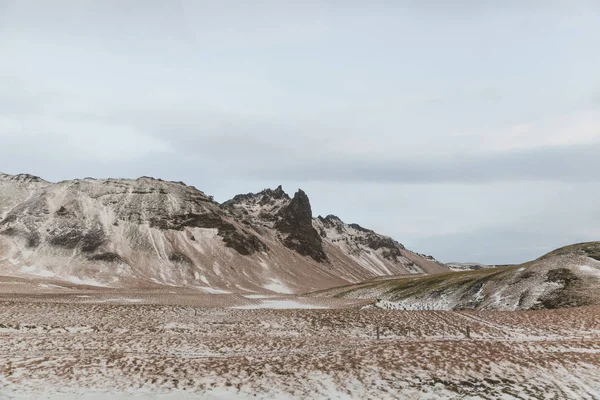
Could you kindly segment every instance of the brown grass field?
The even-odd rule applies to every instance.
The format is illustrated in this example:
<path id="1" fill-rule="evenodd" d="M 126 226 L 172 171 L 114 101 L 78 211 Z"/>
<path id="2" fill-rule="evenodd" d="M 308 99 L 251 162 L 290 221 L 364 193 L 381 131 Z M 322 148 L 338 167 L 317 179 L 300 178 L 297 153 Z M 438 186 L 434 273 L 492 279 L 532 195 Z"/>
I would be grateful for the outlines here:
<path id="1" fill-rule="evenodd" d="M 91 398 L 92 394 L 110 394 L 115 398 L 199 398 L 278 398 L 453 399 L 595 399 L 600 397 L 600 307 L 515 312 L 481 311 L 394 311 L 361 308 L 364 302 L 286 297 L 301 304 L 332 308 L 322 309 L 235 309 L 231 306 L 255 304 L 259 300 L 230 295 L 155 294 L 154 301 L 149 297 L 112 293 L 90 294 L 2 295 L 0 302 L 0 398 Z"/>

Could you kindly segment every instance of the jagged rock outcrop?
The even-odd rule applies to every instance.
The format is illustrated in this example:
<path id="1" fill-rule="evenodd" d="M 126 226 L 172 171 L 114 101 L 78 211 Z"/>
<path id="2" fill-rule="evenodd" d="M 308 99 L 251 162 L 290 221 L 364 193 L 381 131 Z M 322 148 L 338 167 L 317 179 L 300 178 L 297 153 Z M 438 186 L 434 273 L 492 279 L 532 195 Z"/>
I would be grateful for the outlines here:
<path id="1" fill-rule="evenodd" d="M 256 194 L 253 193 L 241 194 L 235 196 L 230 200 L 223 203 L 223 206 L 228 207 L 233 207 L 237 204 L 248 203 L 253 203 L 261 207 L 264 207 L 268 205 L 275 205 L 276 200 L 285 200 L 287 201 L 291 200 L 288 194 L 284 192 L 284 191 L 281 185 L 274 190 L 270 189 L 266 189 Z"/>
<path id="2" fill-rule="evenodd" d="M 319 216 L 317 220 L 322 225 L 320 232 L 324 239 L 328 237 L 327 229 L 332 230 L 338 235 L 345 235 L 344 239 L 347 243 L 354 242 L 355 246 L 359 244 L 376 251 L 381 250 L 381 255 L 386 259 L 396 261 L 402 256 L 401 250 L 406 250 L 403 245 L 389 237 L 380 235 L 371 230 L 364 228 L 357 224 L 353 223 L 347 225 L 338 217 L 334 215 L 329 215 L 324 218 Z M 334 234 L 331 239 L 336 241 Z M 358 251 L 358 246 L 354 248 Z"/>
<path id="3" fill-rule="evenodd" d="M 281 210 L 288 205 L 291 200 L 288 194 L 284 192 L 282 186 L 278 186 L 275 190 L 270 189 L 266 189 L 256 194 L 252 193 L 237 195 L 233 198 L 223 203 L 223 207 L 246 224 L 273 229 L 278 220 L 278 216 Z"/>
<path id="4" fill-rule="evenodd" d="M 362 227 L 356 223 L 348 224 L 344 223 L 340 218 L 334 215 L 329 215 L 325 217 L 318 216 L 312 223 L 324 241 L 338 248 L 365 268 L 381 275 L 393 275 L 396 267 L 401 266 L 407 273 L 431 273 L 444 272 L 446 267 L 433 258 L 427 258 L 408 250 L 400 243 L 391 238 Z"/>
<path id="5" fill-rule="evenodd" d="M 400 243 L 386 236 L 378 234 L 357 224 L 347 224 L 335 215 L 313 218 L 310 202 L 305 192 L 300 189 L 292 200 L 280 186 L 274 190 L 267 189 L 255 194 L 239 195 L 223 204 L 231 213 L 254 227 L 263 228 L 282 234 L 278 240 L 287 247 L 309 256 L 321 263 L 342 263 L 346 265 L 356 266 L 375 275 L 387 275 L 413 273 L 434 273 L 447 271 L 446 267 L 432 258 L 419 255 L 408 250 Z"/>
<path id="6" fill-rule="evenodd" d="M 322 239 L 317 231 L 313 226 L 312 210 L 308 197 L 304 191 L 298 189 L 298 191 L 288 205 L 277 214 L 279 218 L 275 226 L 278 231 L 286 235 L 283 242 L 287 247 L 296 251 L 305 256 L 309 256 L 318 262 L 327 261 L 327 256 L 323 249 Z"/>
<path id="7" fill-rule="evenodd" d="M 210 292 L 259 291 L 297 292 L 360 280 L 380 275 L 433 272 L 442 267 L 405 250 L 403 246 L 389 238 L 360 227 L 313 217 L 309 198 L 301 189 L 291 198 L 280 187 L 237 196 L 221 205 L 193 186 L 146 177 L 134 180 L 122 179 L 81 179 L 53 183 L 28 175 L 0 175 L 0 274 L 36 276 L 42 278 L 109 286 L 180 285 L 200 288 Z M 328 233 L 332 228 L 346 239 L 355 241 L 359 247 L 343 247 Z"/>

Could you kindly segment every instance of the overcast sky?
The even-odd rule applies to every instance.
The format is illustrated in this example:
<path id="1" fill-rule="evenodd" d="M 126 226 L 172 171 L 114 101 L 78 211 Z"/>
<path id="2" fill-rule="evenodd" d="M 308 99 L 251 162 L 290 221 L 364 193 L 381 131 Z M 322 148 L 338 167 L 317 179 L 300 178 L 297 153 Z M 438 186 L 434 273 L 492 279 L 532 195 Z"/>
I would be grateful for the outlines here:
<path id="1" fill-rule="evenodd" d="M 10 173 L 29 172 L 53 181 L 78 177 L 135 177 L 147 175 L 190 183 L 222 202 L 240 192 L 256 191 L 281 184 L 291 193 L 302 187 L 311 199 L 314 214 L 333 214 L 394 237 L 412 249 L 434 255 L 442 261 L 522 262 L 574 241 L 600 240 L 600 3 L 596 1 L 392 1 L 254 1 L 0 0 L 0 171 Z"/>

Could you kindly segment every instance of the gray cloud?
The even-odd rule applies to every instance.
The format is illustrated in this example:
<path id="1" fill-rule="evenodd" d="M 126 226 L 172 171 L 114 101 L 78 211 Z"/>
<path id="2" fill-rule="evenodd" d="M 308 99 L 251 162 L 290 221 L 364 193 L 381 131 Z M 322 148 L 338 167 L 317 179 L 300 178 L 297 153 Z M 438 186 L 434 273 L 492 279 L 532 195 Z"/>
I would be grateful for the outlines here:
<path id="1" fill-rule="evenodd" d="M 307 157 L 300 162 L 295 159 L 276 168 L 269 165 L 263 166 L 250 166 L 248 170 L 249 176 L 277 179 L 291 179 L 299 181 L 339 181 L 362 182 L 413 183 L 486 183 L 500 181 L 546 181 L 571 182 L 575 181 L 590 182 L 600 182 L 600 156 L 600 144 L 544 147 L 525 150 L 479 153 L 449 156 L 427 155 L 427 150 L 423 149 L 424 157 L 418 158 L 411 156 L 399 159 L 391 159 L 386 155 L 381 157 L 376 154 L 357 157 L 323 156 L 321 158 Z"/>
<path id="2" fill-rule="evenodd" d="M 537 258 L 559 247 L 588 240 L 588 236 L 575 233 L 568 233 L 557 231 L 520 229 L 508 227 L 494 227 L 456 234 L 442 235 L 424 238 L 416 241 L 414 247 L 419 250 L 425 251 L 429 248 L 436 248 L 436 257 L 446 262 L 481 262 L 493 264 L 510 264 L 526 262 Z M 458 252 L 458 248 L 467 249 Z"/>
<path id="3" fill-rule="evenodd" d="M 507 262 L 533 256 L 539 250 L 573 240 L 598 239 L 600 232 L 592 226 L 598 218 L 596 201 L 600 167 L 600 112 L 598 98 L 600 60 L 598 19 L 600 7 L 589 2 L 544 6 L 515 2 L 346 2 L 262 2 L 248 7 L 240 2 L 220 3 L 184 0 L 173 3 L 158 1 L 0 1 L 0 170 L 8 173 L 29 172 L 53 180 L 85 176 L 137 177 L 143 175 L 185 181 L 224 201 L 235 194 L 283 184 L 289 192 L 301 187 L 309 192 L 315 213 L 332 213 L 380 231 L 443 259 Z"/>

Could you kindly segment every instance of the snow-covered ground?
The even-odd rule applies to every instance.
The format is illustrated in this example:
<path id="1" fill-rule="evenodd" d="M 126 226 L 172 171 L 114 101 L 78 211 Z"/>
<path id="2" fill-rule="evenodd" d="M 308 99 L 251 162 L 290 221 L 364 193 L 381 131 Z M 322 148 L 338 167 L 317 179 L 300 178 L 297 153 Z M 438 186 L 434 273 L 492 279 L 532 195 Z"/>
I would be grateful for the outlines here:
<path id="1" fill-rule="evenodd" d="M 318 300 L 301 297 L 244 297 L 237 295 L 181 295 L 174 289 L 167 297 L 145 298 L 144 303 L 127 303 L 134 295 L 93 294 L 30 296 L 0 295 L 0 399 L 162 399 L 166 400 L 200 398 L 217 399 L 535 399 L 543 398 L 594 399 L 600 397 L 600 307 L 515 312 L 361 310 L 359 306 L 348 303 L 349 308 L 310 309 L 238 309 L 235 305 L 323 306 L 339 306 L 336 299 Z M 208 297 L 203 303 L 220 302 L 228 307 L 199 308 L 193 305 L 199 296 Z M 118 303 L 106 299 L 124 299 Z"/>
<path id="2" fill-rule="evenodd" d="M 391 310 L 446 310 L 469 309 L 513 311 L 542 308 L 558 308 L 591 305 L 600 305 L 600 261 L 579 252 L 573 252 L 565 254 L 551 254 L 526 264 L 469 271 L 455 272 L 437 276 L 402 277 L 372 280 L 353 285 L 343 286 L 313 293 L 316 297 L 338 297 L 372 299 L 380 300 L 374 307 Z"/>
<path id="3" fill-rule="evenodd" d="M 297 301 L 291 300 L 264 300 L 257 304 L 253 304 L 241 306 L 237 306 L 233 308 L 240 309 L 323 309 L 328 307 L 310 304 L 302 303 Z"/>

